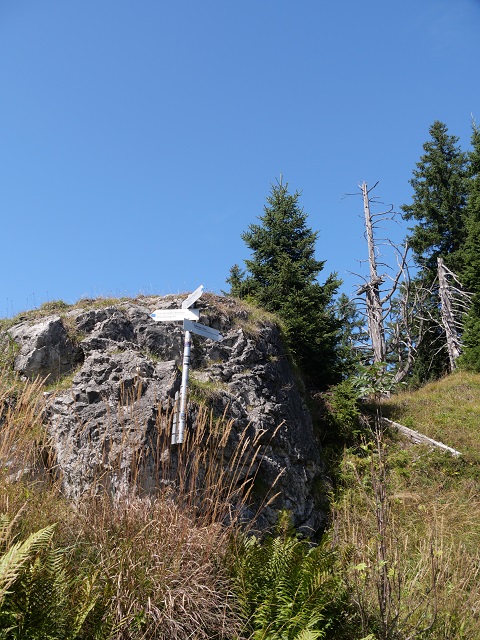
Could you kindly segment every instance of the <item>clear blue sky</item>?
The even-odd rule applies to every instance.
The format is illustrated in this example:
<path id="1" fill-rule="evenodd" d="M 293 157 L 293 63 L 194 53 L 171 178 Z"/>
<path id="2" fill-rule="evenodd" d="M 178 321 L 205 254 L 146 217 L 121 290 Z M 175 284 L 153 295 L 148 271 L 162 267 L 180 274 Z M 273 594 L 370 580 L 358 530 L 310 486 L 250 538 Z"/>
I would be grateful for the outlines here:
<path id="1" fill-rule="evenodd" d="M 261 215 L 271 185 L 281 172 L 293 191 L 299 189 L 310 227 L 320 231 L 316 257 L 327 260 L 321 281 L 333 270 L 344 278 L 347 293 L 357 280 L 347 273 L 358 270 L 357 260 L 365 257 L 360 198 L 342 198 L 364 180 L 371 184 L 379 180 L 377 194 L 398 208 L 411 199 L 409 180 L 433 121 L 439 118 L 469 149 L 471 113 L 480 121 L 480 0 L 329 1 L 315 0 L 175 0 L 40 0 L 2 0 L 0 4 L 0 188 L 1 250 L 0 317 L 56 299 L 72 302 L 83 296 L 113 296 L 191 291 L 202 283 L 210 291 L 224 290 L 230 267 L 249 256 L 240 234 Z M 390 234 L 400 238 L 406 230 L 397 226 Z"/>

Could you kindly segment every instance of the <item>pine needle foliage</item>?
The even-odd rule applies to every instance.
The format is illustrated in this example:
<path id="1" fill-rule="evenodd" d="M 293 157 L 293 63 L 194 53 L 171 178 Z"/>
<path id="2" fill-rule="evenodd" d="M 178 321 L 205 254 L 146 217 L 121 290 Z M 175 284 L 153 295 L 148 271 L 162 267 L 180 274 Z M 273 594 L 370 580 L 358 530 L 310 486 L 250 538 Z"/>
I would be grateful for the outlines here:
<path id="1" fill-rule="evenodd" d="M 438 255 L 443 257 L 447 265 L 456 272 L 460 271 L 462 259 L 461 249 L 466 237 L 467 169 L 467 156 L 459 147 L 457 137 L 449 134 L 446 124 L 436 120 L 429 129 L 430 139 L 423 145 L 424 153 L 417 164 L 410 182 L 413 189 L 412 203 L 401 207 L 405 220 L 414 220 L 418 223 L 410 229 L 409 244 L 413 249 L 415 260 L 422 270 L 427 280 L 433 280 L 436 273 Z"/>
<path id="2" fill-rule="evenodd" d="M 460 149 L 458 137 L 449 134 L 447 126 L 436 120 L 429 129 L 430 139 L 423 144 L 424 153 L 416 164 L 410 184 L 413 189 L 412 202 L 401 207 L 404 219 L 416 222 L 409 230 L 408 243 L 413 251 L 415 262 L 419 268 L 415 281 L 423 288 L 430 289 L 437 278 L 437 258 L 441 257 L 450 270 L 458 274 L 462 273 L 464 258 L 463 246 L 467 237 L 467 205 L 468 187 L 467 154 Z M 438 294 L 435 287 L 423 303 L 421 315 L 424 319 L 423 337 L 417 349 L 412 379 L 421 383 L 444 375 L 449 369 L 445 335 L 440 318 Z"/>
<path id="3" fill-rule="evenodd" d="M 460 365 L 469 370 L 480 372 L 480 240 L 480 129 L 474 122 L 472 136 L 472 150 L 469 155 L 470 164 L 469 191 L 467 209 L 467 229 L 468 233 L 463 252 L 463 258 L 464 268 L 461 279 L 464 286 L 473 295 L 471 307 L 466 318 L 463 337 L 463 353 L 459 361 Z"/>
<path id="4" fill-rule="evenodd" d="M 314 546 L 294 533 L 288 512 L 280 512 L 276 533 L 262 541 L 255 537 L 242 538 L 234 554 L 234 588 L 245 623 L 245 635 L 251 640 L 315 640 L 328 637 L 338 625 L 343 598 L 343 591 L 339 580 L 333 572 L 334 555 L 323 546 Z"/>
<path id="5" fill-rule="evenodd" d="M 252 224 L 241 237 L 253 254 L 250 259 L 245 260 L 246 272 L 234 265 L 227 280 L 231 288 L 231 295 L 245 299 L 270 312 L 276 313 L 282 319 L 288 347 L 310 386 L 317 388 L 325 388 L 337 379 L 339 336 L 340 324 L 337 320 L 333 306 L 333 297 L 341 283 L 335 274 L 330 274 L 323 285 L 317 279 L 325 264 L 315 258 L 315 246 L 318 234 L 307 226 L 307 215 L 299 204 L 300 193 L 288 193 L 288 184 L 281 181 L 272 186 L 263 215 L 258 217 L 261 224 Z"/>

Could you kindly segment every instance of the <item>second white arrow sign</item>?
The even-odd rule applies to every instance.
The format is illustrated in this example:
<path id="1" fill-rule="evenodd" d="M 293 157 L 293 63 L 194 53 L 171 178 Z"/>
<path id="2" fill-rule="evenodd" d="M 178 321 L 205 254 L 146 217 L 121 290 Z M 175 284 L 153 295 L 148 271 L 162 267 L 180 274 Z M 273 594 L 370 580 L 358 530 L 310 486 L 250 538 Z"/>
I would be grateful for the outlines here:
<path id="1" fill-rule="evenodd" d="M 202 324 L 197 322 L 192 322 L 186 318 L 183 325 L 185 330 L 197 334 L 215 341 L 220 341 L 223 337 L 220 332 L 215 329 Z"/>
<path id="2" fill-rule="evenodd" d="M 183 301 L 181 307 L 185 309 L 191 307 L 201 296 L 203 292 L 204 287 L 205 286 L 201 285 Z"/>

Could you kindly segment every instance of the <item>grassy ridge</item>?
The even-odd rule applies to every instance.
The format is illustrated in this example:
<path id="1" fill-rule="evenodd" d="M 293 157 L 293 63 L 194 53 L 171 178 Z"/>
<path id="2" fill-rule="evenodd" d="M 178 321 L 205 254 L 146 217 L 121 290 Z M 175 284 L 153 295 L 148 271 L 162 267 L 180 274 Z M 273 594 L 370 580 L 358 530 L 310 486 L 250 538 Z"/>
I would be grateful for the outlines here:
<path id="1" fill-rule="evenodd" d="M 419 390 L 409 393 L 405 392 L 395 396 L 383 404 L 384 415 L 459 450 L 471 461 L 480 462 L 480 375 L 466 372 L 457 372 L 452 375 L 427 385 Z"/>

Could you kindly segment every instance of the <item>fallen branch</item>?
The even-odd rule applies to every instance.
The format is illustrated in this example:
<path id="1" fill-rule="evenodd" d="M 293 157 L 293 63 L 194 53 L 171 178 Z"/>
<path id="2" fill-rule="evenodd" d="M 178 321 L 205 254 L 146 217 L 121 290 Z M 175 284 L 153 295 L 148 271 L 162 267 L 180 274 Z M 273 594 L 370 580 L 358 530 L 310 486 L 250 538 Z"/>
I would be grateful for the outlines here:
<path id="1" fill-rule="evenodd" d="M 456 457 L 463 455 L 460 452 L 440 442 L 434 440 L 418 432 L 398 423 L 383 417 L 382 416 L 381 421 L 389 426 L 393 427 L 398 431 L 404 435 L 411 441 L 417 444 L 426 444 L 450 453 Z"/>

